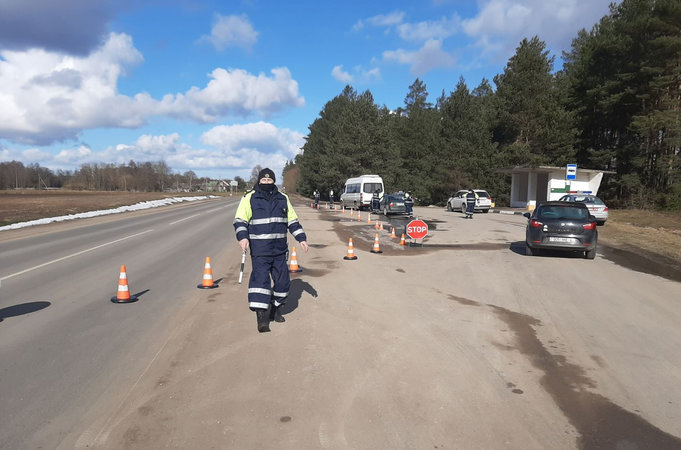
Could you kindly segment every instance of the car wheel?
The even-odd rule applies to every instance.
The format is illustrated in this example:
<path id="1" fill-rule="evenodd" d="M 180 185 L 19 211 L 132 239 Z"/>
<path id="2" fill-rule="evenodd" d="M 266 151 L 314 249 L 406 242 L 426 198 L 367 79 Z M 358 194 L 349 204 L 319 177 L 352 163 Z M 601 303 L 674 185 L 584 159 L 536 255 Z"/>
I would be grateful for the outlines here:
<path id="1" fill-rule="evenodd" d="M 483 213 L 489 213 L 489 209 L 485 209 L 484 208 Z"/>
<path id="2" fill-rule="evenodd" d="M 597 225 L 600 226 L 601 226 L 605 225 L 605 221 L 597 221 Z"/>
<path id="3" fill-rule="evenodd" d="M 383 212 L 383 213 L 387 218 L 388 214 L 388 210 L 387 207 L 384 207 Z"/>
<path id="4" fill-rule="evenodd" d="M 447 203 L 446 210 L 449 212 L 453 211 L 453 210 L 450 203 L 448 201 Z"/>
<path id="5" fill-rule="evenodd" d="M 466 214 L 467 205 L 465 203 L 461 205 L 461 212 L 464 214 Z"/>
<path id="6" fill-rule="evenodd" d="M 536 254 L 536 252 L 532 250 L 532 249 L 526 242 L 525 251 L 525 252 L 527 256 L 532 256 Z"/>
<path id="7" fill-rule="evenodd" d="M 587 259 L 591 259 L 591 260 L 595 259 L 596 253 L 596 248 L 594 247 L 593 249 L 585 251 L 585 258 Z"/>

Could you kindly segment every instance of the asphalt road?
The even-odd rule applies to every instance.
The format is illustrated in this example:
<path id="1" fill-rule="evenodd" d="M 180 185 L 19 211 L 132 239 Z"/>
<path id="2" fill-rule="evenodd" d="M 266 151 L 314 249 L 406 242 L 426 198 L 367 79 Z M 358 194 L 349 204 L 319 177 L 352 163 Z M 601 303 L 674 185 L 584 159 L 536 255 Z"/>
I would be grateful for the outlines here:
<path id="1" fill-rule="evenodd" d="M 94 405 L 102 404 L 105 409 L 121 401 L 120 395 L 128 391 L 158 351 L 169 324 L 195 292 L 203 274 L 205 257 L 217 257 L 234 244 L 232 226 L 236 200 L 213 200 L 110 218 L 86 220 L 54 227 L 46 225 L 21 233 L 7 232 L 0 235 L 0 399 L 0 448 L 55 448 L 67 433 L 85 422 Z M 117 294 L 119 267 L 126 264 L 131 293 L 141 294 L 136 304 L 113 304 L 109 299 Z"/>
<path id="2" fill-rule="evenodd" d="M 499 214 L 476 214 L 474 221 L 438 208 L 415 208 L 432 230 L 421 247 L 404 247 L 388 237 L 391 225 L 399 235 L 406 220 L 394 217 L 383 232 L 349 214 L 296 206 L 312 247 L 309 253 L 297 252 L 302 273 L 294 275 L 283 324 L 273 324 L 271 333 L 257 333 L 254 314 L 246 307 L 246 284 L 235 284 L 240 257 L 231 225 L 235 202 L 218 200 L 83 225 L 33 235 L 21 240 L 0 237 L 0 309 L 0 359 L 2 366 L 0 448 L 267 448 L 390 449 L 477 448 L 681 448 L 681 318 L 679 282 L 627 268 L 599 253 L 595 261 L 564 255 L 524 256 L 524 217 Z M 127 264 L 132 292 L 144 292 L 136 304 L 113 305 L 119 265 Z M 205 256 L 213 256 L 215 277 L 224 279 L 217 290 L 198 290 Z M 344 261 L 349 237 L 353 239 L 357 261 Z M 370 253 L 377 232 L 383 254 Z"/>

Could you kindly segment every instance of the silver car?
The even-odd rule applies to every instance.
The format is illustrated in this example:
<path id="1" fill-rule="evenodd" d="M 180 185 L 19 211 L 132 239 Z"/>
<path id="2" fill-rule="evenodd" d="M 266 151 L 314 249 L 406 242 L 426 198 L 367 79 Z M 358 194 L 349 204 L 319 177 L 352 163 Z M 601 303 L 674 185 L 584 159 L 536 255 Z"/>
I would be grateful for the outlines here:
<path id="1" fill-rule="evenodd" d="M 582 194 L 569 194 L 561 197 L 558 201 L 579 202 L 583 203 L 587 206 L 589 213 L 595 217 L 598 225 L 604 225 L 608 218 L 608 208 L 601 199 L 594 195 Z"/>
<path id="2" fill-rule="evenodd" d="M 469 190 L 460 190 L 450 197 L 447 202 L 447 211 L 460 211 L 465 214 L 466 210 L 466 195 Z M 492 204 L 492 200 L 489 194 L 484 190 L 474 189 L 474 191 L 478 196 L 474 210 L 478 212 L 488 213 Z"/>

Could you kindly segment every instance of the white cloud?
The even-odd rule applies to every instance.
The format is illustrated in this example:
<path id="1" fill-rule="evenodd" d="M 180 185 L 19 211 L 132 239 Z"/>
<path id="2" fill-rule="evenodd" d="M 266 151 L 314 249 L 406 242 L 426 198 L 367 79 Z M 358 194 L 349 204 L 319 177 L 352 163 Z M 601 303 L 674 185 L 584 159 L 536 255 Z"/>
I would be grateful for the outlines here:
<path id="1" fill-rule="evenodd" d="M 442 39 L 447 38 L 457 33 L 461 23 L 460 17 L 456 14 L 449 18 L 444 17 L 437 21 L 427 21 L 416 23 L 402 23 L 397 26 L 398 31 L 401 38 L 407 41 L 425 41 L 433 39 Z"/>
<path id="2" fill-rule="evenodd" d="M 547 43 L 547 47 L 556 54 L 569 49 L 572 40 L 581 28 L 589 29 L 609 12 L 608 6 L 611 0 L 564 0 L 558 3 L 541 0 L 486 0 L 480 3 L 480 11 L 475 17 L 463 20 L 462 27 L 468 35 L 476 40 L 476 45 L 482 49 L 484 55 L 491 59 L 502 61 L 511 57 L 522 38 L 530 38 L 536 35 Z"/>
<path id="3" fill-rule="evenodd" d="M 144 60 L 134 45 L 129 35 L 112 33 L 100 48 L 86 57 L 78 57 L 36 49 L 24 51 L 0 51 L 0 137 L 16 143 L 44 145 L 77 137 L 82 130 L 107 127 L 135 128 L 144 125 L 149 117 L 158 115 L 209 123 L 231 114 L 244 117 L 253 114 L 268 116 L 287 108 L 303 106 L 305 101 L 298 93 L 298 85 L 287 68 L 271 69 L 271 76 L 251 74 L 243 70 L 218 68 L 209 74 L 210 80 L 204 88 L 193 87 L 184 93 L 167 94 L 160 101 L 143 92 L 130 97 L 118 93 L 118 79 Z"/>
<path id="4" fill-rule="evenodd" d="M 8 149 L 0 150 L 0 156 L 4 160 L 20 160 L 26 163 L 38 163 L 53 170 L 73 170 L 84 164 L 127 164 L 131 159 L 137 162 L 156 161 L 165 161 L 175 173 L 191 170 L 217 177 L 231 177 L 237 175 L 247 178 L 255 165 L 268 166 L 280 174 L 286 162 L 293 159 L 298 154 L 305 141 L 301 133 L 285 128 L 279 128 L 268 122 L 259 121 L 251 123 L 235 125 L 218 125 L 203 133 L 200 139 L 203 148 L 196 148 L 184 142 L 178 133 L 163 135 L 141 135 L 135 142 L 119 144 L 96 150 L 84 145 L 73 148 L 63 148 L 55 155 L 39 149 L 16 150 Z"/>
<path id="5" fill-rule="evenodd" d="M 179 118 L 187 118 L 206 123 L 213 122 L 224 116 L 231 114 L 242 116 L 246 116 L 252 113 L 268 116 L 290 106 L 299 107 L 305 104 L 304 98 L 298 96 L 298 83 L 291 78 L 290 71 L 286 68 L 276 68 L 271 70 L 272 78 L 261 73 L 257 77 L 241 69 L 227 69 L 217 68 L 209 75 L 211 80 L 204 89 L 193 87 L 184 94 L 167 95 L 161 100 L 157 113 Z"/>
<path id="6" fill-rule="evenodd" d="M 257 41 L 259 33 L 255 31 L 247 16 L 243 15 L 239 16 L 232 15 L 228 16 L 224 16 L 217 14 L 214 21 L 210 36 L 206 35 L 202 36 L 200 40 L 203 42 L 208 42 L 214 46 L 217 50 L 221 51 L 229 47 L 237 47 L 246 49 L 250 49 Z"/>
<path id="7" fill-rule="evenodd" d="M 332 70 L 331 74 L 332 74 L 333 78 L 340 82 L 345 83 L 352 83 L 353 81 L 353 76 L 349 73 L 345 71 L 342 70 L 343 65 L 336 65 Z"/>
<path id="8" fill-rule="evenodd" d="M 378 27 L 387 27 L 397 25 L 401 23 L 404 19 L 405 13 L 401 11 L 395 11 L 388 14 L 382 15 L 377 15 L 370 18 L 358 21 L 353 27 L 353 31 L 358 31 L 362 29 L 367 24 Z"/>
<path id="9" fill-rule="evenodd" d="M 456 62 L 455 58 L 450 54 L 442 50 L 442 41 L 431 39 L 424 44 L 418 51 L 410 51 L 402 49 L 391 51 L 384 51 L 383 58 L 387 61 L 393 61 L 401 64 L 410 65 L 410 72 L 415 75 L 421 76 L 434 69 L 455 66 Z"/>
<path id="10" fill-rule="evenodd" d="M 352 73 L 342 70 L 343 65 L 337 65 L 332 71 L 332 76 L 338 81 L 345 84 L 358 83 L 370 83 L 370 82 L 381 78 L 381 73 L 379 68 L 374 68 L 367 70 L 360 65 L 354 67 Z"/>

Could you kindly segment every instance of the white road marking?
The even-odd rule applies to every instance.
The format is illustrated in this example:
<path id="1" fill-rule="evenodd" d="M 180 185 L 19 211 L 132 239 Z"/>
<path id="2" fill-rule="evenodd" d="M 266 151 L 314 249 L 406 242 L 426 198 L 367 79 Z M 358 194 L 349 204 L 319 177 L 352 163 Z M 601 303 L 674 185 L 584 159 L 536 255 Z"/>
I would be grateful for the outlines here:
<path id="1" fill-rule="evenodd" d="M 103 244 L 69 255 L 50 261 L 44 263 L 1 278 L 0 277 L 0 282 L 7 279 L 44 267 L 48 265 L 62 261 L 106 246 L 126 240 L 152 231 L 154 230 L 150 229 L 145 231 L 138 233 Z"/>
<path id="2" fill-rule="evenodd" d="M 187 220 L 200 215 L 200 213 L 197 214 L 183 218 L 173 222 L 169 223 L 169 225 L 173 225 L 177 223 L 181 222 L 185 220 Z"/>

